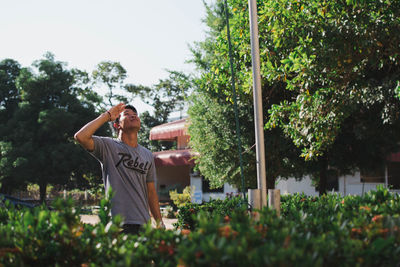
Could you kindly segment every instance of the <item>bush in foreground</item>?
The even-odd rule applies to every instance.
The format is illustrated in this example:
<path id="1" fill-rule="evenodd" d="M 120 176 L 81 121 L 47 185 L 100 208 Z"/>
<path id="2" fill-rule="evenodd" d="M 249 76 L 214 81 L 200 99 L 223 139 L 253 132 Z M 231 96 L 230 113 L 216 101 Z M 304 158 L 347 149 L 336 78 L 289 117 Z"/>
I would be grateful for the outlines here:
<path id="1" fill-rule="evenodd" d="M 125 236 L 119 234 L 120 219 L 109 217 L 109 203 L 102 201 L 100 213 L 101 222 L 96 225 L 84 225 L 79 220 L 79 209 L 75 209 L 72 201 L 58 201 L 54 206 L 54 210 L 50 211 L 42 207 L 29 210 L 17 210 L 11 207 L 0 207 L 0 263 L 7 266 L 28 266 L 44 264 L 48 266 L 84 265 L 91 266 L 210 266 L 240 266 L 244 265 L 255 266 L 295 265 L 300 266 L 373 266 L 394 266 L 400 262 L 400 204 L 398 196 L 389 193 L 386 189 L 381 188 L 362 197 L 351 196 L 343 198 L 332 195 L 316 198 L 297 195 L 282 197 L 282 217 L 276 216 L 275 212 L 267 209 L 250 212 L 240 204 L 241 199 L 230 199 L 197 206 L 188 205 L 180 210 L 194 221 L 190 229 L 185 228 L 184 216 L 179 218 L 180 227 L 175 230 L 152 229 L 149 224 L 140 237 L 131 235 Z M 255 212 L 259 213 L 259 221 L 254 219 Z"/>

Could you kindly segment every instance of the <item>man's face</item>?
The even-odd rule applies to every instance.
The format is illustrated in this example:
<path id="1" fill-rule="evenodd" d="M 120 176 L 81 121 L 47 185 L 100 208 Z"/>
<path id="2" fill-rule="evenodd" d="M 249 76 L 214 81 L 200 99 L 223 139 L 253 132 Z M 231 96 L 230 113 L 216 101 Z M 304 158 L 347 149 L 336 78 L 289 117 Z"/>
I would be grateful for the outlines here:
<path id="1" fill-rule="evenodd" d="M 119 120 L 119 129 L 122 129 L 126 131 L 133 130 L 135 130 L 139 131 L 140 127 L 141 124 L 140 119 L 137 114 L 137 113 L 130 109 L 123 109 L 125 110 L 121 112 Z"/>

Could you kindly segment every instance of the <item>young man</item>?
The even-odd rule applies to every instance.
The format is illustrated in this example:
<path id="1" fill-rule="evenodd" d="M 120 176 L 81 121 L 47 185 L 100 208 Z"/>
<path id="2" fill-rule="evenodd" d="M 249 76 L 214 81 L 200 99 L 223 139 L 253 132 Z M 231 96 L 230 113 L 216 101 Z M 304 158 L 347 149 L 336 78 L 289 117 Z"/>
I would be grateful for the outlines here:
<path id="1" fill-rule="evenodd" d="M 156 175 L 153 155 L 149 150 L 138 144 L 138 132 L 140 128 L 140 119 L 137 114 L 136 110 L 133 106 L 120 103 L 90 122 L 85 125 L 73 137 L 101 163 L 102 168 L 103 182 L 107 193 L 111 185 L 112 190 L 115 194 L 112 200 L 112 215 L 121 215 L 124 221 L 123 232 L 128 233 L 138 234 L 140 227 L 150 221 L 149 208 L 159 227 L 165 227 L 163 223 L 160 211 L 158 198 L 155 186 Z M 94 136 L 95 131 L 108 121 L 115 121 L 114 126 L 118 132 L 118 138 L 116 139 L 105 137 Z"/>

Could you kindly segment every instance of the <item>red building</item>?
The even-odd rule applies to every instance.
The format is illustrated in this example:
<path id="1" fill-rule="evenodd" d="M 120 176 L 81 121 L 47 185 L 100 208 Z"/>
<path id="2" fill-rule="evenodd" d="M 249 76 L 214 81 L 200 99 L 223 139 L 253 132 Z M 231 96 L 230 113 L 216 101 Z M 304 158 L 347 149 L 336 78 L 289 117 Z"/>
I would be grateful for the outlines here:
<path id="1" fill-rule="evenodd" d="M 157 126 L 151 129 L 150 134 L 150 140 L 159 140 L 176 142 L 176 150 L 153 152 L 158 179 L 157 182 L 157 189 L 161 201 L 169 200 L 169 190 L 179 189 L 181 190 L 187 186 L 193 186 L 195 189 L 192 201 L 198 203 L 203 201 L 207 201 L 211 198 L 225 198 L 225 193 L 236 192 L 238 191 L 227 184 L 221 189 L 210 189 L 207 181 L 197 172 L 195 173 L 192 171 L 195 164 L 193 157 L 197 154 L 189 148 L 189 143 L 190 137 L 188 133 L 188 123 L 187 119 L 182 119 L 175 121 Z"/>
<path id="2" fill-rule="evenodd" d="M 177 150 L 172 150 L 156 152 L 153 152 L 158 177 L 157 184 L 157 190 L 160 196 L 160 200 L 165 200 L 169 199 L 168 191 L 176 188 L 181 189 L 190 185 L 190 176 L 191 170 L 194 165 L 193 155 L 191 151 L 188 147 L 188 143 L 190 138 L 187 132 L 187 124 L 186 119 L 179 120 L 157 126 L 151 129 L 150 134 L 150 140 L 176 141 L 177 146 Z"/>

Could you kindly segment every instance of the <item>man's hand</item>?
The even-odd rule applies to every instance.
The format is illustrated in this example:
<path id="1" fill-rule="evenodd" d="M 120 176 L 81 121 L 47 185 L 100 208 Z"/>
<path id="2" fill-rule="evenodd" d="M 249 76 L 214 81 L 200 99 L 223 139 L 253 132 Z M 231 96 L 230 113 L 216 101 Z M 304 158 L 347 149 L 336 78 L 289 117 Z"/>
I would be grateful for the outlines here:
<path id="1" fill-rule="evenodd" d="M 119 117 L 120 113 L 124 110 L 126 105 L 123 103 L 119 103 L 118 105 L 114 106 L 107 111 L 107 112 L 110 117 L 110 121 L 114 121 Z"/>
<path id="2" fill-rule="evenodd" d="M 156 221 L 156 228 L 160 229 L 164 229 L 165 231 L 166 227 L 162 220 L 160 221 Z"/>

